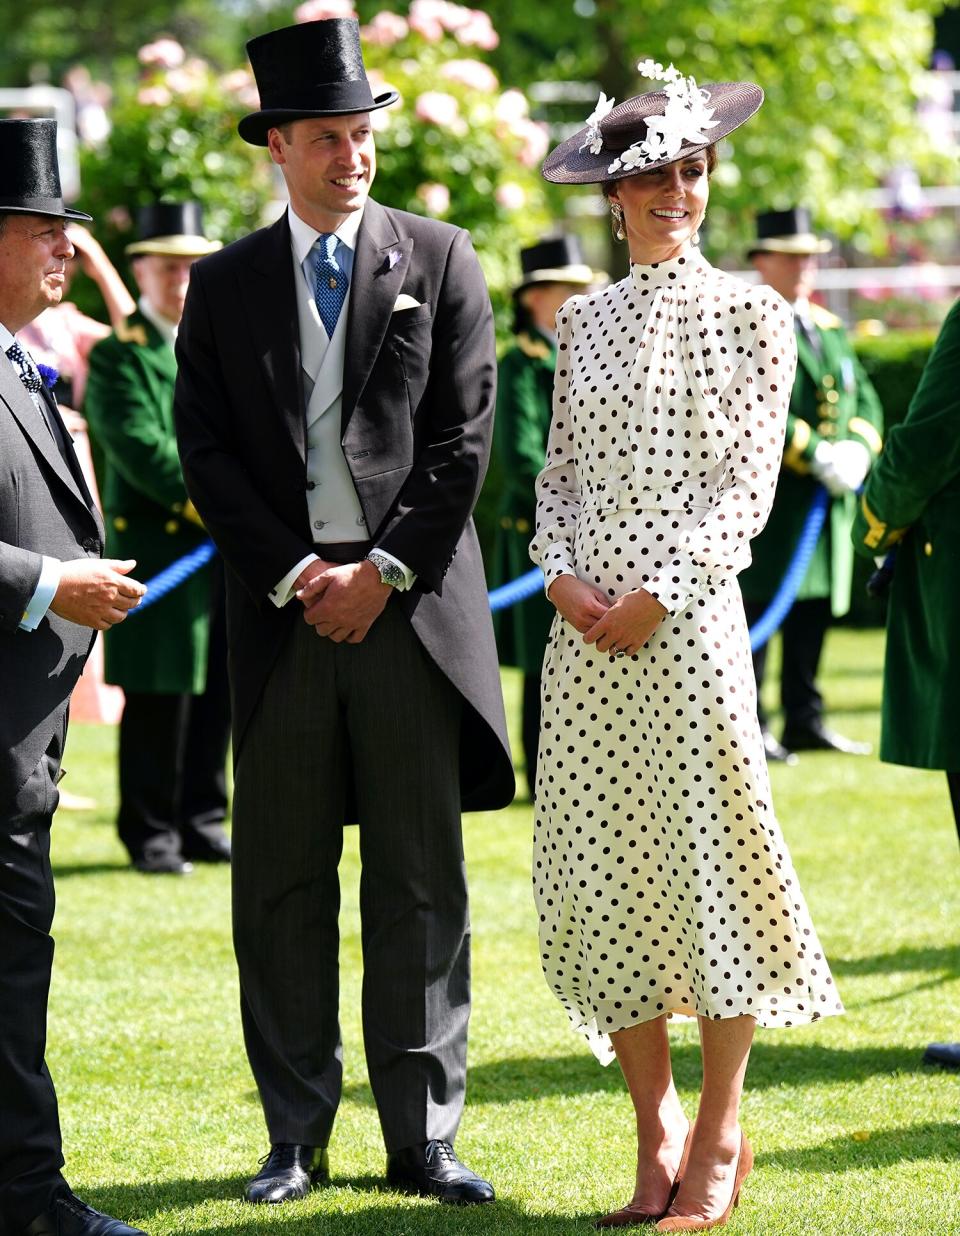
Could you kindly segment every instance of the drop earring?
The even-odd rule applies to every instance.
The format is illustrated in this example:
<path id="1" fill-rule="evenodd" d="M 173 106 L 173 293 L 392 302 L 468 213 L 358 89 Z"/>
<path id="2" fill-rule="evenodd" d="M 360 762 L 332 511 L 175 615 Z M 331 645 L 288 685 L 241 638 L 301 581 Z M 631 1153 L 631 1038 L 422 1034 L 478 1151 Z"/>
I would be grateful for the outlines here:
<path id="1" fill-rule="evenodd" d="M 625 237 L 623 208 L 619 202 L 613 201 L 610 205 L 610 209 L 614 226 L 613 230 L 615 238 L 619 241 L 623 241 Z"/>

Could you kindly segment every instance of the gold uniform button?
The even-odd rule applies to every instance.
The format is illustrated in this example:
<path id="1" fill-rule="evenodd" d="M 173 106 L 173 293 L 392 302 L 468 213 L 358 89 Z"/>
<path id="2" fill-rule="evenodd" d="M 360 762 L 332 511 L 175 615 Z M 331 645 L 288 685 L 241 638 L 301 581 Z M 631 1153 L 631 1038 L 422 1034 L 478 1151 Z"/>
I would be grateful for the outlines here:
<path id="1" fill-rule="evenodd" d="M 503 516 L 500 520 L 500 525 L 502 529 L 509 530 L 513 525 L 513 520 L 508 516 Z"/>
<path id="2" fill-rule="evenodd" d="M 179 528 L 179 522 L 174 519 L 170 519 L 165 523 L 164 528 L 165 532 L 169 534 L 173 534 L 177 532 Z"/>
<path id="3" fill-rule="evenodd" d="M 524 518 L 518 518 L 515 523 L 515 527 L 518 532 L 522 534 L 529 532 L 530 528 L 530 522 Z"/>
<path id="4" fill-rule="evenodd" d="M 933 547 L 931 542 L 927 541 L 924 546 L 924 552 L 927 557 L 931 556 L 933 552 Z"/>
<path id="5" fill-rule="evenodd" d="M 828 389 L 835 386 L 835 380 L 833 375 L 827 374 L 823 376 L 822 381 L 823 386 Z"/>
<path id="6" fill-rule="evenodd" d="M 837 432 L 837 426 L 831 421 L 820 422 L 817 428 L 817 432 L 822 436 L 829 437 L 835 436 Z"/>
<path id="7" fill-rule="evenodd" d="M 125 531 L 128 526 L 128 522 L 126 518 L 122 516 L 116 516 L 113 521 L 113 526 L 116 531 L 121 532 Z"/>
<path id="8" fill-rule="evenodd" d="M 831 404 L 835 404 L 839 402 L 840 397 L 837 391 L 832 389 L 827 391 L 826 398 L 827 402 Z"/>
<path id="9" fill-rule="evenodd" d="M 176 514 L 181 514 L 184 508 L 182 503 L 176 502 L 171 506 L 172 511 Z"/>

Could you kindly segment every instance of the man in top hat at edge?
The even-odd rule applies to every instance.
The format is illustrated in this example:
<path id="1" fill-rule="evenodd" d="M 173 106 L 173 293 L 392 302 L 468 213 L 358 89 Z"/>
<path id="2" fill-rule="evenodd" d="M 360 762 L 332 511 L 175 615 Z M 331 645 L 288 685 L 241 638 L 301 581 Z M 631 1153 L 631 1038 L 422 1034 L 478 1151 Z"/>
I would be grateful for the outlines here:
<path id="1" fill-rule="evenodd" d="M 119 728 L 119 789 L 118 832 L 135 869 L 147 874 L 187 874 L 193 862 L 229 862 L 230 844 L 223 826 L 227 807 L 226 762 L 230 725 L 222 567 L 217 560 L 187 578 L 162 600 L 105 637 L 105 680 L 124 688 L 125 702 Z M 91 351 L 85 410 L 91 434 L 103 455 L 102 485 L 108 554 L 136 558 L 149 579 L 207 540 L 200 518 L 187 496 L 177 450 L 173 413 L 176 361 L 174 347 L 193 261 L 222 247 L 204 236 L 199 203 L 160 201 L 140 208 L 137 240 L 126 247 L 140 295 L 137 310 Z"/>
<path id="2" fill-rule="evenodd" d="M 240 121 L 241 137 L 266 148 L 286 180 L 290 205 L 278 222 L 195 264 L 178 339 L 177 430 L 188 491 L 225 560 L 234 733 L 233 908 L 245 1043 L 262 1102 L 272 1149 L 245 1193 L 250 1202 L 285 1202 L 328 1178 L 327 1150 L 341 1093 L 342 1050 L 338 1017 L 338 866 L 344 823 L 360 822 L 363 1010 L 366 1061 L 386 1146 L 389 1184 L 457 1204 L 491 1202 L 494 1189 L 458 1160 L 453 1147 L 465 1096 L 470 941 L 460 811 L 506 806 L 514 788 L 484 572 L 470 515 L 489 459 L 496 377 L 492 314 L 483 278 L 466 231 L 383 206 L 368 195 L 377 164 L 369 113 L 397 100 L 392 90 L 374 98 L 365 74 L 356 19 L 329 19 L 273 31 L 248 43 L 262 109 Z"/>
<path id="3" fill-rule="evenodd" d="M 496 588 L 515 579 L 529 571 L 529 543 L 534 531 L 536 505 L 535 480 L 545 464 L 546 444 L 551 417 L 557 353 L 556 318 L 560 306 L 573 295 L 606 283 L 608 276 L 584 263 L 576 235 L 555 235 L 520 250 L 521 280 L 514 292 L 514 341 L 499 362 L 494 447 L 500 467 L 501 488 L 491 581 Z M 540 676 L 548 635 L 556 610 L 539 589 L 536 595 L 496 613 L 494 621 L 501 664 L 519 667 L 523 672 L 521 731 L 527 781 L 531 796 L 535 785 L 540 726 Z"/>
<path id="4" fill-rule="evenodd" d="M 817 256 L 830 250 L 830 241 L 814 235 L 807 209 L 763 212 L 757 216 L 757 238 L 748 254 L 763 280 L 794 305 L 798 363 L 787 422 L 785 449 L 772 512 L 764 529 L 751 544 L 753 562 L 739 577 L 749 623 L 754 624 L 772 600 L 792 555 L 819 483 L 830 492 L 830 510 L 796 599 L 781 628 L 782 646 L 781 695 L 785 723 L 780 741 L 771 732 L 760 698 L 768 647 L 753 652 L 759 714 L 768 759 L 794 763 L 796 751 L 829 750 L 851 754 L 868 754 L 870 747 L 842 736 L 825 725 L 823 700 L 816 681 L 825 635 L 832 618 L 842 617 L 850 608 L 854 558 L 850 538 L 859 489 L 882 447 L 883 412 L 881 404 L 838 318 L 809 299 L 815 286 Z"/>
<path id="5" fill-rule="evenodd" d="M 23 327 L 62 297 L 65 265 L 74 252 L 65 230 L 68 221 L 91 218 L 64 205 L 56 156 L 56 122 L 48 119 L 0 120 L 0 350 L 0 656 L 3 705 L 0 709 L 0 1230 L 7 1236 L 143 1236 L 135 1229 L 80 1202 L 60 1173 L 64 1163 L 56 1095 L 44 1058 L 53 947 L 54 892 L 50 859 L 50 830 L 57 803 L 69 699 L 98 631 L 122 621 L 143 595 L 145 588 L 128 576 L 135 562 L 102 560 L 103 527 L 51 390 L 53 373 L 42 374 L 16 336 Z"/>

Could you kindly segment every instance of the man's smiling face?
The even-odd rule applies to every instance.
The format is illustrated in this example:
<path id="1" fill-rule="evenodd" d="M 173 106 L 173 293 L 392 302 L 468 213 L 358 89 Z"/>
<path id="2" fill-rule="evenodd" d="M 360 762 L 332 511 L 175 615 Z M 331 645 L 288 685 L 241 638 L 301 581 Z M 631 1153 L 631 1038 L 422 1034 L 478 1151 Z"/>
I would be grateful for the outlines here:
<path id="1" fill-rule="evenodd" d="M 351 213 L 363 207 L 376 171 L 375 145 L 368 112 L 349 115 L 300 119 L 268 132 L 268 147 L 273 161 L 279 165 L 286 182 L 293 209 L 306 222 L 325 232 L 333 231 Z"/>

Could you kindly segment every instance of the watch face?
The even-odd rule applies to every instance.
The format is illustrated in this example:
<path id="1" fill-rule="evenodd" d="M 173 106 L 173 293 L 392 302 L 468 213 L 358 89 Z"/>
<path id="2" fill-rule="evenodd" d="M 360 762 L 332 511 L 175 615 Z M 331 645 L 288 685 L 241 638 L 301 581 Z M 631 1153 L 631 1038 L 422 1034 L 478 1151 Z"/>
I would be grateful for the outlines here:
<path id="1" fill-rule="evenodd" d="M 403 583 L 405 578 L 404 573 L 399 566 L 382 555 L 377 553 L 373 553 L 368 556 L 379 572 L 382 582 L 395 587 Z"/>

